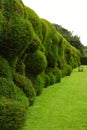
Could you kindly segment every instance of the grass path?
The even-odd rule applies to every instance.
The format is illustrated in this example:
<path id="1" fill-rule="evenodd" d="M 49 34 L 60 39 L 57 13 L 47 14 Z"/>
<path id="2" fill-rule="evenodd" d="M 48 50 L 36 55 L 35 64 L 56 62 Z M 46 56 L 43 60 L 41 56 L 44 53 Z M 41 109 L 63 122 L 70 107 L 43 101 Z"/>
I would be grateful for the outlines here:
<path id="1" fill-rule="evenodd" d="M 27 115 L 27 119 L 26 124 L 23 128 L 22 130 L 87 130 L 87 66 L 84 66 L 84 72 L 78 72 L 78 70 L 76 69 L 74 69 L 70 77 L 66 77 L 62 79 L 61 83 L 57 84 L 54 85 L 44 89 L 42 94 L 40 95 L 42 96 L 37 97 L 34 106 L 30 107 Z"/>

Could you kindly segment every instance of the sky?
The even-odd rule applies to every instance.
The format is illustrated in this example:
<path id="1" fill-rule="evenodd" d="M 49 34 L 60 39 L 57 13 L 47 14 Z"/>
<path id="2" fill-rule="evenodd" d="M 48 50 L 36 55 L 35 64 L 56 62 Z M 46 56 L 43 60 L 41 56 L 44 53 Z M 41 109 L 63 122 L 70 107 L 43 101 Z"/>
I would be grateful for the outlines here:
<path id="1" fill-rule="evenodd" d="M 51 23 L 54 23 L 60 25 L 64 28 L 65 28 L 70 31 L 73 32 L 73 35 L 76 35 L 80 37 L 80 40 L 83 45 L 87 46 L 87 13 L 86 15 L 87 11 L 87 0 L 22 0 L 24 4 L 25 5 L 29 7 L 35 11 L 37 15 L 41 18 L 43 18 L 47 20 Z"/>

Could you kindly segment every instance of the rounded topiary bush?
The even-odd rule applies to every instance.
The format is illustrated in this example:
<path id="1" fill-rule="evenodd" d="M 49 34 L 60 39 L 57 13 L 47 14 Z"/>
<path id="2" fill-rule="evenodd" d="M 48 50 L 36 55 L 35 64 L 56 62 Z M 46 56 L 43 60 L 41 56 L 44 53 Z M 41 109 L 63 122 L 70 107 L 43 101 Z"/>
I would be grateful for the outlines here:
<path id="1" fill-rule="evenodd" d="M 67 64 L 67 71 L 66 76 L 70 76 L 72 71 L 72 67 L 71 66 Z"/>
<path id="2" fill-rule="evenodd" d="M 28 104 L 28 99 L 27 98 L 24 94 L 12 81 L 8 80 L 5 78 L 0 78 L 0 95 L 5 96 L 7 98 L 19 101 L 26 105 L 27 104 L 28 106 L 29 102 Z"/>
<path id="3" fill-rule="evenodd" d="M 61 82 L 62 74 L 61 70 L 57 67 L 53 68 L 47 68 L 46 72 L 47 74 L 52 73 L 55 77 L 55 82 L 58 83 L 56 82 Z"/>
<path id="4" fill-rule="evenodd" d="M 0 77 L 7 78 L 7 79 L 12 80 L 13 79 L 12 75 L 12 71 L 7 60 L 4 58 L 0 56 Z"/>
<path id="5" fill-rule="evenodd" d="M 24 6 L 22 2 L 22 0 L 11 0 L 13 1 L 7 0 L 1 0 L 0 2 L 0 6 L 3 12 L 3 14 L 6 18 L 7 20 L 15 15 L 23 17 L 21 16 L 24 16 Z"/>
<path id="6" fill-rule="evenodd" d="M 62 70 L 62 77 L 65 77 L 67 73 L 67 68 L 66 64 L 64 64 Z"/>
<path id="7" fill-rule="evenodd" d="M 52 84 L 56 83 L 56 77 L 52 74 L 54 73 L 48 72 L 47 74 L 49 77 L 50 81 L 49 85 L 54 85 Z"/>
<path id="8" fill-rule="evenodd" d="M 5 78 L 0 78 L 0 129 L 3 130 L 13 130 L 17 129 L 17 130 L 24 124 L 25 120 L 26 113 L 29 105 L 28 99 L 27 98 L 24 94 L 12 81 L 8 80 Z"/>
<path id="9" fill-rule="evenodd" d="M 62 72 L 62 77 L 66 76 L 70 76 L 70 75 L 72 71 L 72 67 L 70 65 L 66 64 L 64 64 Z"/>
<path id="10" fill-rule="evenodd" d="M 30 22 L 26 19 L 26 20 L 22 18 L 17 17 L 14 21 L 14 19 L 9 19 L 11 20 L 7 23 L 4 23 L 4 27 L 3 31 L 2 42 L 0 45 L 1 50 L 0 53 L 10 61 L 12 62 L 18 55 L 22 55 L 24 52 L 28 47 L 28 45 L 32 43 L 35 33 L 34 35 L 34 31 Z"/>
<path id="11" fill-rule="evenodd" d="M 14 81 L 17 86 L 23 91 L 28 98 L 30 105 L 32 105 L 34 103 L 36 94 L 35 93 L 35 89 L 34 91 L 33 85 L 31 81 L 32 80 L 30 80 L 26 77 L 17 73 L 15 74 L 14 75 Z"/>
<path id="12" fill-rule="evenodd" d="M 10 99 L 5 98 L 7 97 L 1 96 L 0 97 L 0 130 L 19 130 L 24 124 L 27 110 L 27 106 L 26 108 L 25 104 L 21 103 L 21 102 Z"/>
<path id="13" fill-rule="evenodd" d="M 45 79 L 44 83 L 45 81 L 44 86 L 45 88 L 49 86 L 50 84 L 50 79 L 49 75 L 45 74 L 44 77 L 44 81 Z"/>
<path id="14" fill-rule="evenodd" d="M 29 75 L 29 73 L 35 76 L 39 74 L 46 69 L 47 65 L 47 61 L 45 55 L 40 51 L 36 51 L 38 52 L 32 53 L 30 54 L 29 52 L 29 54 L 26 58 L 25 60 L 26 70 L 27 75 Z"/>

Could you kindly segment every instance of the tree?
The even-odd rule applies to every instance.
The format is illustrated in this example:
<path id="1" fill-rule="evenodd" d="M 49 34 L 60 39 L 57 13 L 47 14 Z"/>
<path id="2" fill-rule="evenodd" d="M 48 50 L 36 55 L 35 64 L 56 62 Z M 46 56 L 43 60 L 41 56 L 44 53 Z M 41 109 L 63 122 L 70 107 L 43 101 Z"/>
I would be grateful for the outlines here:
<path id="1" fill-rule="evenodd" d="M 73 46 L 80 51 L 81 55 L 83 55 L 83 49 L 84 47 L 80 40 L 80 37 L 77 35 L 73 35 L 73 30 L 72 32 L 67 30 L 68 29 L 63 28 L 62 26 L 57 24 L 53 24 L 53 25 L 57 31 L 61 33 L 64 38 Z"/>

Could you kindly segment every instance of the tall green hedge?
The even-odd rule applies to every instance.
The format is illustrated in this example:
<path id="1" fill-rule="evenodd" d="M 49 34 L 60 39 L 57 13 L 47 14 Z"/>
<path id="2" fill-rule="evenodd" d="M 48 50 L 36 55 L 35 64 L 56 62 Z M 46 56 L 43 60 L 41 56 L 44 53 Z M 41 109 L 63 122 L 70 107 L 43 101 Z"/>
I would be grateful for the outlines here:
<path id="1" fill-rule="evenodd" d="M 80 54 L 78 50 L 71 46 L 63 36 L 58 32 L 56 30 L 52 24 L 48 21 L 45 19 L 41 19 L 35 12 L 35 11 L 30 8 L 25 6 L 22 1 L 23 0 L 0 0 L 0 129 L 3 130 L 13 130 L 21 128 L 21 127 L 24 123 L 28 106 L 33 104 L 35 99 L 35 95 L 40 95 L 44 87 L 60 82 L 62 77 L 71 75 L 72 69 L 80 65 Z"/>

